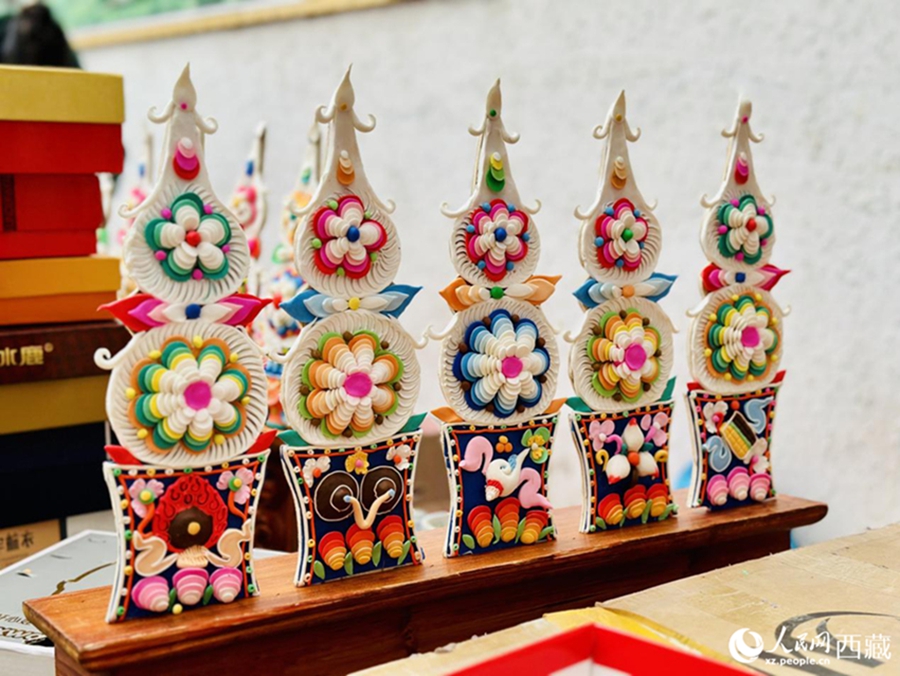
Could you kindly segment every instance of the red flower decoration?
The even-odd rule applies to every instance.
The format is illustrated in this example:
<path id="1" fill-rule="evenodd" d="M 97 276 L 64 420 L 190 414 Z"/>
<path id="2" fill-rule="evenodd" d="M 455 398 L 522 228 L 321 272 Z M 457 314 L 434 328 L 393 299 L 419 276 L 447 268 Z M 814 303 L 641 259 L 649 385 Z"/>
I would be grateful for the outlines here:
<path id="1" fill-rule="evenodd" d="M 630 201 L 623 198 L 608 206 L 596 220 L 595 225 L 597 260 L 603 268 L 619 267 L 627 271 L 634 271 L 641 265 L 643 247 L 649 231 L 648 223 Z"/>
<path id="2" fill-rule="evenodd" d="M 310 221 L 310 226 L 316 236 L 311 243 L 315 253 L 315 264 L 322 273 L 329 275 L 335 274 L 355 279 L 364 278 L 369 271 L 380 250 L 387 241 L 387 235 L 383 225 L 372 219 L 359 198 L 354 195 L 349 195 L 336 200 L 331 200 L 316 212 Z"/>

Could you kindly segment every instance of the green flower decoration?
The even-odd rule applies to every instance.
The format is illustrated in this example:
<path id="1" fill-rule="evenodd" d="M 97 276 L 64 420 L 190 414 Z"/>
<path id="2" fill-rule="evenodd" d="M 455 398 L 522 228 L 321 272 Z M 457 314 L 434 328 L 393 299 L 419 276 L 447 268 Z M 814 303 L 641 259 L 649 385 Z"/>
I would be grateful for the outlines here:
<path id="1" fill-rule="evenodd" d="M 717 215 L 718 246 L 720 254 L 727 258 L 753 265 L 761 260 L 763 251 L 774 231 L 773 220 L 764 207 L 759 206 L 752 195 L 745 195 L 738 199 L 732 200 L 719 207 Z"/>
<path id="2" fill-rule="evenodd" d="M 715 313 L 710 315 L 706 338 L 707 347 L 705 351 L 710 372 L 727 380 L 744 381 L 762 377 L 770 367 L 773 355 L 779 345 L 779 336 L 771 309 L 763 302 L 760 295 L 733 295 L 730 300 L 723 302 Z"/>
<path id="3" fill-rule="evenodd" d="M 222 214 L 216 213 L 195 193 L 184 193 L 175 199 L 169 208 L 162 209 L 160 216 L 149 221 L 145 229 L 145 238 L 167 276 L 174 280 L 181 282 L 191 279 L 199 280 L 205 278 L 216 280 L 221 279 L 228 274 L 229 264 L 227 256 L 232 233 L 228 221 Z"/>
<path id="4" fill-rule="evenodd" d="M 543 464 L 549 457 L 550 453 L 550 449 L 548 445 L 550 440 L 550 430 L 545 427 L 541 427 L 536 430 L 527 430 L 522 437 L 523 446 L 531 451 L 530 456 L 533 462 L 539 464 Z"/>

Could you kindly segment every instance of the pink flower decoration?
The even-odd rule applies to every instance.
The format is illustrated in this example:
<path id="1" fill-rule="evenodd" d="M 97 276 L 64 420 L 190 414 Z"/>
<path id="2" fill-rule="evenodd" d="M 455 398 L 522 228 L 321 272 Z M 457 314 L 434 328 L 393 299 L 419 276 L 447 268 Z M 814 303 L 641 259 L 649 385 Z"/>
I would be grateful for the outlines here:
<path id="1" fill-rule="evenodd" d="M 669 418 L 667 414 L 662 411 L 652 417 L 648 414 L 642 417 L 641 424 L 641 428 L 646 432 L 645 437 L 645 441 L 654 443 L 657 447 L 662 448 L 667 443 L 668 435 L 665 429 L 669 422 Z"/>
<path id="2" fill-rule="evenodd" d="M 219 490 L 229 489 L 235 493 L 234 498 L 234 502 L 241 505 L 246 503 L 250 496 L 255 474 L 251 470 L 242 467 L 235 472 L 230 471 L 226 471 L 221 474 L 216 485 Z"/>
<path id="3" fill-rule="evenodd" d="M 528 215 L 502 200 L 497 199 L 484 204 L 470 213 L 466 230 L 466 248 L 469 258 L 491 281 L 500 282 L 514 267 L 515 263 L 525 258 L 528 252 Z"/>
<path id="4" fill-rule="evenodd" d="M 589 436 L 592 442 L 593 451 L 598 451 L 603 450 L 607 441 L 619 440 L 618 435 L 613 439 L 609 439 L 610 435 L 614 432 L 615 426 L 612 420 L 607 420 L 602 423 L 596 420 L 591 422 L 589 429 Z M 619 447 L 621 447 L 621 441 L 619 441 Z"/>
<path id="5" fill-rule="evenodd" d="M 619 267 L 627 271 L 634 271 L 641 265 L 643 247 L 649 231 L 648 223 L 630 201 L 623 198 L 606 208 L 595 222 L 595 242 L 598 261 L 603 268 Z"/>
<path id="6" fill-rule="evenodd" d="M 370 218 L 361 200 L 354 195 L 343 196 L 339 201 L 331 200 L 316 212 L 310 222 L 316 237 L 312 243 L 315 253 L 314 260 L 319 270 L 328 275 L 334 274 L 343 275 L 353 279 L 363 278 L 369 272 L 372 262 L 387 240 L 387 234 L 382 224 Z"/>
<path id="7" fill-rule="evenodd" d="M 148 505 L 153 503 L 160 496 L 164 493 L 165 489 L 164 485 L 160 481 L 153 479 L 146 481 L 143 479 L 137 479 L 129 488 L 129 494 L 132 499 L 131 506 L 137 516 L 142 518 L 146 516 Z"/>

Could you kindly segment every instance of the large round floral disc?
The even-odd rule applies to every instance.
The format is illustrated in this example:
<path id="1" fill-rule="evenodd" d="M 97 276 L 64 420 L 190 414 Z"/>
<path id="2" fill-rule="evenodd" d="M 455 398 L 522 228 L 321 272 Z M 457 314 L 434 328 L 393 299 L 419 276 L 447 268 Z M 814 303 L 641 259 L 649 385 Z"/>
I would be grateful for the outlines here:
<path id="1" fill-rule="evenodd" d="M 603 205 L 596 216 L 582 223 L 579 248 L 580 257 L 587 272 L 596 279 L 620 284 L 643 280 L 650 276 L 656 265 L 662 245 L 662 236 L 659 222 L 649 209 L 640 208 L 629 199 L 623 197 Z"/>
<path id="2" fill-rule="evenodd" d="M 199 321 L 190 321 L 153 328 L 140 335 L 117 357 L 108 388 L 106 405 L 112 426 L 121 444 L 144 463 L 197 467 L 223 461 L 246 452 L 257 440 L 267 417 L 267 386 L 259 349 L 243 330 L 230 326 Z"/>
<path id="3" fill-rule="evenodd" d="M 727 194 L 718 205 L 708 210 L 701 237 L 702 248 L 708 259 L 723 269 L 745 273 L 769 262 L 775 239 L 774 224 L 769 204 L 761 197 L 745 193 Z"/>
<path id="4" fill-rule="evenodd" d="M 782 311 L 768 292 L 746 285 L 734 284 L 709 295 L 702 310 L 692 322 L 690 341 L 691 371 L 694 378 L 708 391 L 724 394 L 734 394 L 753 391 L 767 385 L 775 376 L 782 349 Z"/>
<path id="5" fill-rule="evenodd" d="M 346 299 L 370 295 L 379 292 L 393 281 L 400 264 L 400 246 L 393 222 L 372 203 L 367 203 L 364 197 L 351 194 L 343 194 L 327 199 L 310 213 L 302 222 L 294 239 L 295 255 L 300 276 L 313 288 L 327 295 Z"/>
<path id="6" fill-rule="evenodd" d="M 618 412 L 655 402 L 664 391 L 673 365 L 672 326 L 670 319 L 655 303 L 642 298 L 617 298 L 597 306 L 588 313 L 583 327 L 570 350 L 569 365 L 570 375 L 575 391 L 591 409 L 603 412 Z"/>
<path id="7" fill-rule="evenodd" d="M 456 413 L 466 421 L 479 424 L 517 424 L 545 412 L 553 399 L 557 380 L 559 355 L 553 332 L 540 310 L 529 303 L 504 299 L 483 302 L 460 312 L 453 327 L 442 343 L 441 373 L 440 380 L 444 396 Z"/>
<path id="8" fill-rule="evenodd" d="M 165 301 L 176 303 L 184 302 L 213 303 L 237 291 L 246 277 L 251 260 L 245 233 L 233 216 L 203 184 L 190 184 L 181 189 L 165 188 L 155 197 L 153 203 L 143 208 L 129 232 L 123 247 L 123 257 L 129 273 L 141 290 Z"/>
<path id="9" fill-rule="evenodd" d="M 420 385 L 420 370 L 412 340 L 397 322 L 376 313 L 360 310 L 337 314 L 309 325 L 302 332 L 298 343 L 292 350 L 282 376 L 281 399 L 287 420 L 307 443 L 321 447 L 343 447 L 349 445 L 365 445 L 390 436 L 401 429 L 413 412 Z"/>
<path id="10" fill-rule="evenodd" d="M 489 287 L 497 286 L 504 287 L 524 281 L 534 272 L 539 258 L 540 238 L 536 227 L 528 214 L 515 206 L 498 198 L 477 207 L 455 222 L 451 239 L 451 258 L 458 273 L 469 283 Z"/>

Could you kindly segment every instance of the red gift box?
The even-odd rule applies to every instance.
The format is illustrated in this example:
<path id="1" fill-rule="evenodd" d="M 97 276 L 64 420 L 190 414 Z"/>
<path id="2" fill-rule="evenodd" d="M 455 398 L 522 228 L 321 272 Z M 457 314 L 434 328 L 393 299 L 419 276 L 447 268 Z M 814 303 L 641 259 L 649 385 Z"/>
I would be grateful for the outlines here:
<path id="1" fill-rule="evenodd" d="M 77 175 L 39 174 L 26 174 L 1 178 L 11 181 L 13 185 L 14 202 L 11 206 L 15 211 L 15 230 L 21 232 L 44 231 L 94 231 L 103 224 L 102 201 L 98 178 L 92 174 Z"/>
<path id="2" fill-rule="evenodd" d="M 56 174 L 90 174 L 100 172 L 121 173 L 123 164 L 124 152 L 121 140 L 121 126 L 116 124 L 72 123 L 0 120 L 0 141 L 4 150 L 0 155 L 0 174 L 28 174 L 33 173 Z"/>

